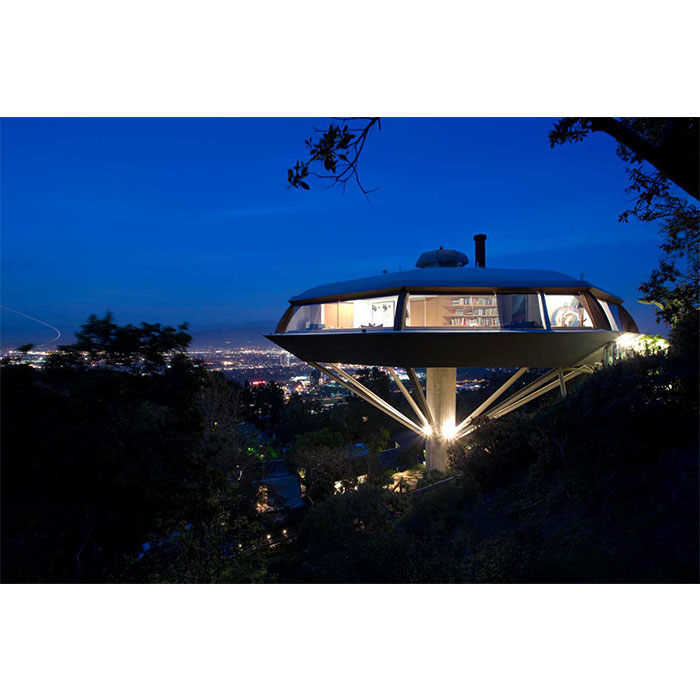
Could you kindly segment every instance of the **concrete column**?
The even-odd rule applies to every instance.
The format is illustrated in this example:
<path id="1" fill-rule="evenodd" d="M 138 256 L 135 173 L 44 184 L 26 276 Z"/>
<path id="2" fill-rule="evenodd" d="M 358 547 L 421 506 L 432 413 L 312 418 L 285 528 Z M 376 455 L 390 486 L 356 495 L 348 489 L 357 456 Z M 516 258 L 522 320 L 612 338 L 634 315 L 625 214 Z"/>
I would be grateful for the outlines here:
<path id="1" fill-rule="evenodd" d="M 451 441 L 443 434 L 445 430 L 454 429 L 456 418 L 456 368 L 426 368 L 426 399 L 435 423 L 436 428 L 426 444 L 426 468 L 446 472 L 448 468 L 447 450 Z"/>

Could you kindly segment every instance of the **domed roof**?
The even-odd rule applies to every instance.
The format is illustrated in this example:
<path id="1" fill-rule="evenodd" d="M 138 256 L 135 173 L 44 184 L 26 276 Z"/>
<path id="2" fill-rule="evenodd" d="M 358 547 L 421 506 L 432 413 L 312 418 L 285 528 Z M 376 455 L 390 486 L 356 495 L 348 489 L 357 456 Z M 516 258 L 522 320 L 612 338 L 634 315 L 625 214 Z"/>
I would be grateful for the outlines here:
<path id="1" fill-rule="evenodd" d="M 415 292 L 446 292 L 465 289 L 505 290 L 512 289 L 553 290 L 560 289 L 597 290 L 602 297 L 621 303 L 619 298 L 596 287 L 587 281 L 574 278 L 565 274 L 547 270 L 456 267 L 437 267 L 433 266 L 326 284 L 313 287 L 291 298 L 290 303 L 297 304 L 316 300 L 349 298 L 354 295 L 365 296 L 372 294 L 379 296 L 398 293 L 402 288 Z"/>

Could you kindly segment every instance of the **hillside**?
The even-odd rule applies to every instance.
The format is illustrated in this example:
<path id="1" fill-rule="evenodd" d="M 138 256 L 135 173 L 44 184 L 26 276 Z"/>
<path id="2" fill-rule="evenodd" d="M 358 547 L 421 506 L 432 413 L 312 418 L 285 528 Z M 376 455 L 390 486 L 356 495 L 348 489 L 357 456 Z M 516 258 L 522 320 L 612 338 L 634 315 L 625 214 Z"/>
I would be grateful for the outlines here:
<path id="1" fill-rule="evenodd" d="M 279 580 L 307 582 L 698 582 L 698 405 L 697 340 L 689 343 L 677 338 L 672 356 L 635 357 L 599 372 L 575 386 L 566 399 L 558 399 L 532 412 L 518 412 L 482 426 L 453 456 L 453 466 L 460 476 L 456 483 L 415 497 L 392 494 L 371 485 L 330 499 L 311 512 L 303 523 L 297 551 L 275 556 L 270 568 Z"/>

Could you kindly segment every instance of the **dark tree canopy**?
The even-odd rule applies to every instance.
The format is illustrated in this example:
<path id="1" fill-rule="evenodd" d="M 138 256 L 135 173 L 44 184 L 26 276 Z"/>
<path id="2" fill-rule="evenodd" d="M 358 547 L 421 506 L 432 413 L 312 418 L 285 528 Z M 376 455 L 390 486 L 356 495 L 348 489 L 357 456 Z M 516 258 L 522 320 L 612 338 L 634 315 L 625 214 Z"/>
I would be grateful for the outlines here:
<path id="1" fill-rule="evenodd" d="M 257 580 L 263 574 L 255 513 L 254 471 L 241 427 L 242 409 L 237 389 L 220 376 L 207 373 L 184 353 L 190 338 L 184 330 L 158 324 L 118 326 L 109 312 L 102 319 L 91 315 L 78 334 L 78 342 L 54 352 L 41 370 L 24 363 L 2 366 L 2 580 L 18 582 L 72 582 L 153 581 L 193 582 Z"/>
<path id="2" fill-rule="evenodd" d="M 621 213 L 619 219 L 626 222 L 631 217 L 648 222 L 659 221 L 662 238 L 659 266 L 640 287 L 645 301 L 658 306 L 657 316 L 673 326 L 687 313 L 697 313 L 700 290 L 700 213 L 696 203 L 674 190 L 674 184 L 693 198 L 698 199 L 700 136 L 699 119 L 693 118 L 565 118 L 556 122 L 549 136 L 551 145 L 579 142 L 592 132 L 603 131 L 617 140 L 617 154 L 628 166 L 629 184 L 626 191 L 635 198 L 632 207 Z"/>
<path id="3" fill-rule="evenodd" d="M 184 323 L 177 327 L 163 326 L 159 323 L 141 323 L 138 327 L 131 324 L 118 326 L 114 321 L 112 312 L 107 311 L 102 319 L 92 313 L 76 334 L 77 342 L 68 346 L 62 346 L 61 351 L 86 353 L 90 360 L 109 367 L 126 369 L 137 371 L 160 369 L 165 366 L 169 355 L 184 353 L 192 338 L 187 332 L 188 324 Z"/>
<path id="4" fill-rule="evenodd" d="M 618 142 L 618 155 L 627 162 L 637 165 L 646 161 L 657 169 L 662 177 L 671 181 L 698 200 L 700 189 L 700 166 L 697 147 L 700 139 L 699 120 L 695 118 L 627 118 L 617 119 L 608 117 L 574 118 L 558 119 L 549 135 L 551 145 L 580 142 L 591 132 L 605 132 Z"/>

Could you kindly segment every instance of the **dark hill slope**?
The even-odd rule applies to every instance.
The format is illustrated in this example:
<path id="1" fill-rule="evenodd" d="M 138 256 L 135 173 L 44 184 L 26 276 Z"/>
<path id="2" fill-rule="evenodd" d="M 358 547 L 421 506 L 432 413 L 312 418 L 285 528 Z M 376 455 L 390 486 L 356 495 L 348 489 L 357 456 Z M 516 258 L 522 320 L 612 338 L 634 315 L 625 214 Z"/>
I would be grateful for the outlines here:
<path id="1" fill-rule="evenodd" d="M 636 357 L 582 380 L 565 399 L 555 399 L 531 413 L 515 413 L 482 426 L 454 456 L 454 466 L 462 474 L 456 486 L 437 489 L 416 497 L 399 497 L 371 487 L 330 499 L 311 511 L 303 524 L 296 558 L 280 563 L 281 580 L 311 581 L 406 582 L 698 582 L 698 383 L 694 346 L 673 356 Z"/>

